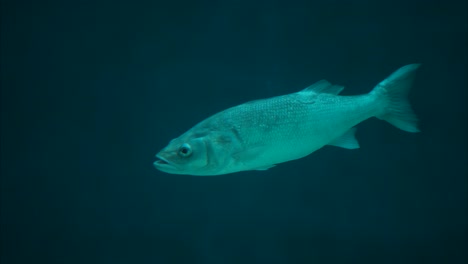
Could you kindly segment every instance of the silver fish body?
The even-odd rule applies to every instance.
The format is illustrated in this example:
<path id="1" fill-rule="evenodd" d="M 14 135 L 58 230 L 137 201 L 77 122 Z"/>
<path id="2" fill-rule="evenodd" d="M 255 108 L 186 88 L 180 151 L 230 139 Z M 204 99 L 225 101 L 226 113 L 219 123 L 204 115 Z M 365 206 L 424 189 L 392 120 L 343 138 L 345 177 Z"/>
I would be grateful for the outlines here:
<path id="1" fill-rule="evenodd" d="M 350 149 L 358 148 L 359 144 L 354 136 L 354 126 L 371 117 L 377 117 L 386 121 L 403 130 L 410 132 L 418 132 L 417 119 L 406 98 L 413 79 L 414 73 L 420 65 L 412 64 L 401 68 L 379 84 L 368 94 L 353 96 L 340 96 L 343 86 L 332 85 L 324 79 L 296 93 L 248 102 L 222 111 L 202 121 L 179 137 L 171 141 L 168 146 L 156 155 L 157 159 L 154 165 L 157 169 L 168 173 L 198 175 L 217 175 L 250 170 L 265 170 L 280 163 L 304 157 L 326 145 L 332 145 Z"/>

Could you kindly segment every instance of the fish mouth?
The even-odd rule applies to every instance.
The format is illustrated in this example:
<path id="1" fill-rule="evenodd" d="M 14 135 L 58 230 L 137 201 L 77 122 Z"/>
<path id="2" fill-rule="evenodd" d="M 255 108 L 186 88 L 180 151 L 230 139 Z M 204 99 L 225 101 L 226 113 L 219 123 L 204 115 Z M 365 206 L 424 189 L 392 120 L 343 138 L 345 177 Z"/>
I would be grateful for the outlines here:
<path id="1" fill-rule="evenodd" d="M 152 164 L 158 169 L 164 171 L 169 169 L 169 170 L 173 169 L 172 170 L 176 169 L 175 165 L 170 162 L 166 159 L 160 156 L 161 155 L 156 155 L 157 160 Z"/>

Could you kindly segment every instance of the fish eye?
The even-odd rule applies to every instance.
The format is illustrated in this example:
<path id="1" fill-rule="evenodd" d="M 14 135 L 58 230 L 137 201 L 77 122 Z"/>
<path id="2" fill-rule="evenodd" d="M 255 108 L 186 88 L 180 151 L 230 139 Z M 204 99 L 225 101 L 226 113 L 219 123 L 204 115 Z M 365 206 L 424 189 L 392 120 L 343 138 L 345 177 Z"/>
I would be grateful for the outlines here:
<path id="1" fill-rule="evenodd" d="M 191 155 L 192 154 L 192 150 L 190 145 L 186 143 L 185 143 L 180 147 L 178 152 L 179 156 L 183 157 L 187 157 Z"/>

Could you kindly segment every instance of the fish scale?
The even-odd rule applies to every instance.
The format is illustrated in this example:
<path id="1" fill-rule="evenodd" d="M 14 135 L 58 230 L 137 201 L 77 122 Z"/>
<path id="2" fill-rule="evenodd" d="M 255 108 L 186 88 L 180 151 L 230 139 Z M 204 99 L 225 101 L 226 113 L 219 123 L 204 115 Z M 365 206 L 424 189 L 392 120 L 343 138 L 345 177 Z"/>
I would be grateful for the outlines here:
<path id="1" fill-rule="evenodd" d="M 376 110 L 374 97 L 368 95 L 364 96 L 339 96 L 327 94 L 317 94 L 311 92 L 307 93 L 287 95 L 264 100 L 259 100 L 241 105 L 224 111 L 215 116 L 217 123 L 224 124 L 223 130 L 234 126 L 238 130 L 244 149 L 260 147 L 257 159 L 250 161 L 248 165 L 261 167 L 263 163 L 262 159 L 267 159 L 273 163 L 295 159 L 305 156 L 318 149 L 335 138 L 340 136 L 356 124 L 372 116 Z M 313 103 L 309 101 L 306 97 L 314 97 Z"/>

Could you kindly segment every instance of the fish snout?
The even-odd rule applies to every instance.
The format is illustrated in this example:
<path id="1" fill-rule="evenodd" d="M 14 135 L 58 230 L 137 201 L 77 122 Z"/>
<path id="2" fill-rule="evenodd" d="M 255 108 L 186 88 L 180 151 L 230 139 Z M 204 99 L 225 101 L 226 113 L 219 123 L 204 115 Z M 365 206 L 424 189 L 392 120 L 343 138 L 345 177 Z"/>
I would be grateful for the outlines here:
<path id="1" fill-rule="evenodd" d="M 165 157 L 164 157 L 163 153 L 158 153 L 156 156 L 156 161 L 152 164 L 156 167 L 155 168 L 162 171 L 175 170 L 177 169 L 176 166 Z"/>

